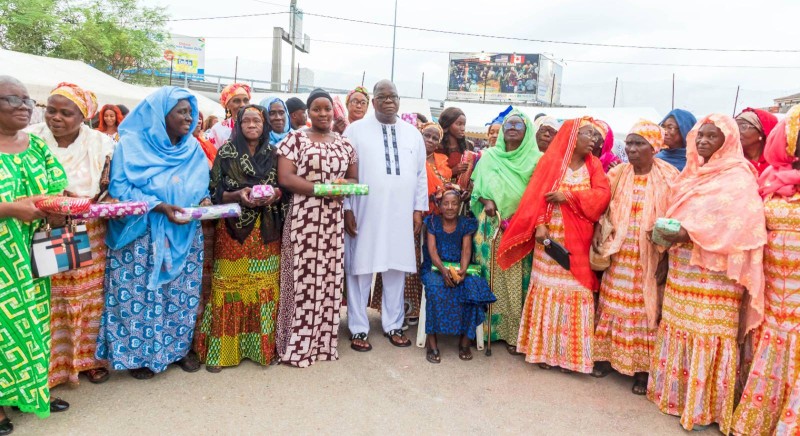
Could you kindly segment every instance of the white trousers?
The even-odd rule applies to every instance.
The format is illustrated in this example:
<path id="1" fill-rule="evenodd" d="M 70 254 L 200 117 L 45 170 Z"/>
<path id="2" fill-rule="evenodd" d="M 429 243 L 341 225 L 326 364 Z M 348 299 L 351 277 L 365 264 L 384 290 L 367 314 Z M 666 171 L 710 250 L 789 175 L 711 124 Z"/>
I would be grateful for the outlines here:
<path id="1" fill-rule="evenodd" d="M 369 322 L 367 314 L 367 308 L 373 280 L 373 274 L 354 275 L 346 274 L 347 294 L 347 304 L 348 326 L 351 334 L 369 333 Z M 402 328 L 405 314 L 405 304 L 404 291 L 406 272 L 390 270 L 382 273 L 383 286 L 382 305 L 382 325 L 384 332 Z"/>

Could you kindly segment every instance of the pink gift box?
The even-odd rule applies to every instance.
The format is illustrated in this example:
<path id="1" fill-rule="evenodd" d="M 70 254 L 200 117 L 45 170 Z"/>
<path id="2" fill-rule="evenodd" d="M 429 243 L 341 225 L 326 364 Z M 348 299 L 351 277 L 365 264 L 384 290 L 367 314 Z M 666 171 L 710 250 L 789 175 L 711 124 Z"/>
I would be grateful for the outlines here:
<path id="1" fill-rule="evenodd" d="M 251 188 L 250 199 L 252 200 L 272 197 L 275 193 L 274 188 L 270 185 L 255 185 Z"/>
<path id="2" fill-rule="evenodd" d="M 106 219 L 137 215 L 143 215 L 149 212 L 149 208 L 147 202 L 121 202 L 117 203 L 99 203 L 91 204 L 88 212 L 74 216 L 78 219 Z"/>

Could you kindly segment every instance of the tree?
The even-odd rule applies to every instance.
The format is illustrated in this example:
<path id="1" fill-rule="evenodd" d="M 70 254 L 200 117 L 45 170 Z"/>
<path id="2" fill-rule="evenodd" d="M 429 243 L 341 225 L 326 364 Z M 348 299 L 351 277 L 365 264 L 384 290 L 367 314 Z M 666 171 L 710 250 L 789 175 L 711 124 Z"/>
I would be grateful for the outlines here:
<path id="1" fill-rule="evenodd" d="M 157 68 L 163 51 L 163 44 L 168 34 L 165 28 L 166 16 L 163 8 L 152 8 L 140 5 L 138 0 L 107 0 L 102 2 L 74 0 L 68 3 L 55 0 L 0 0 L 0 44 L 3 48 L 29 53 L 83 61 L 98 69 L 118 78 L 127 72 L 135 72 L 145 69 Z"/>

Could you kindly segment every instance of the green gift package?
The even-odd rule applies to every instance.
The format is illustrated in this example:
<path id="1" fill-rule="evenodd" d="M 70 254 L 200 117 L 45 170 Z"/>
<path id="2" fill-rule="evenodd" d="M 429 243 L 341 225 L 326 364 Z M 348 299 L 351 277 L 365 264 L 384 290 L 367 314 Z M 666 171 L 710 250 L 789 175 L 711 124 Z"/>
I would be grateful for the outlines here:
<path id="1" fill-rule="evenodd" d="M 360 195 L 368 195 L 369 191 L 368 185 L 364 184 L 333 184 L 328 183 L 324 184 L 314 184 L 314 196 L 337 196 Z"/>
<path id="2" fill-rule="evenodd" d="M 677 220 L 666 218 L 658 218 L 655 223 L 652 235 L 652 239 L 654 243 L 661 246 L 668 247 L 673 244 L 667 241 L 663 237 L 667 235 L 671 236 L 676 234 L 680 231 L 681 223 Z"/>
<path id="3" fill-rule="evenodd" d="M 467 275 L 477 276 L 481 276 L 481 271 L 482 269 L 480 265 L 474 264 L 469 264 L 466 271 Z M 459 271 L 460 268 L 460 263 L 450 262 L 443 262 L 443 266 L 448 269 L 452 267 Z M 436 266 L 432 266 L 432 271 L 439 271 Z"/>

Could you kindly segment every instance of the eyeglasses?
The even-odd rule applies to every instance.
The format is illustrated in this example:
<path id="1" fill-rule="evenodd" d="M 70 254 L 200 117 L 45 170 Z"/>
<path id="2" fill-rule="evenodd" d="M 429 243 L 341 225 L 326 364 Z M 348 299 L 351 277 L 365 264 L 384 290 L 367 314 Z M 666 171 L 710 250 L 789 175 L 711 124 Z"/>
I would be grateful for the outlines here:
<path id="1" fill-rule="evenodd" d="M 352 99 L 352 97 L 349 103 L 351 105 L 357 106 L 355 107 L 367 106 L 368 103 L 367 100 L 360 100 Z"/>
<path id="2" fill-rule="evenodd" d="M 523 130 L 525 127 L 525 123 L 520 121 L 518 122 L 509 122 L 511 121 L 504 123 L 503 128 L 504 126 L 504 130 L 509 130 L 513 129 L 518 130 Z"/>
<path id="3" fill-rule="evenodd" d="M 674 132 L 678 132 L 679 131 L 679 127 L 674 125 L 662 125 L 661 127 L 666 131 Z"/>
<path id="4" fill-rule="evenodd" d="M 399 101 L 399 96 L 395 94 L 394 95 L 384 96 L 375 96 L 375 100 L 382 103 L 387 101 L 388 100 L 394 101 L 395 102 Z"/>
<path id="5" fill-rule="evenodd" d="M 740 132 L 744 132 L 750 129 L 756 129 L 756 127 L 746 122 L 742 122 L 737 124 L 740 131 Z"/>
<path id="6" fill-rule="evenodd" d="M 435 142 L 439 142 L 441 139 L 439 135 L 437 134 L 424 133 L 423 135 L 422 133 L 423 138 L 427 140 L 431 140 Z"/>
<path id="7" fill-rule="evenodd" d="M 582 131 L 577 134 L 580 135 L 590 138 L 594 139 L 598 139 L 602 136 L 597 132 L 593 130 L 589 131 Z"/>
<path id="8" fill-rule="evenodd" d="M 8 105 L 15 109 L 19 108 L 24 105 L 31 109 L 35 108 L 36 101 L 32 99 L 28 98 L 22 98 L 12 95 L 7 96 L 0 96 L 0 100 L 7 101 Z"/>

